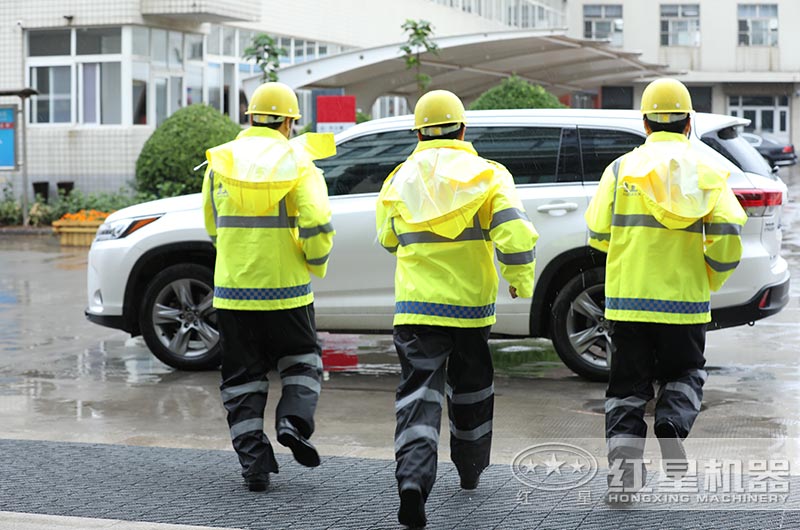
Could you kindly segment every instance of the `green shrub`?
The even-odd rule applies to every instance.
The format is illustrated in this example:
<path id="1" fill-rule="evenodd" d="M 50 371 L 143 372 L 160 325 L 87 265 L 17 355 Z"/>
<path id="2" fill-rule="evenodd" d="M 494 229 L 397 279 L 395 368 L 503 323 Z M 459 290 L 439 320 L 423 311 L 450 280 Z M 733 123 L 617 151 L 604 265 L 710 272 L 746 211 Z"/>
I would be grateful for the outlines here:
<path id="1" fill-rule="evenodd" d="M 20 225 L 22 222 L 22 209 L 13 192 L 13 188 L 9 183 L 5 183 L 2 190 L 2 198 L 0 198 L 0 225 Z"/>
<path id="2" fill-rule="evenodd" d="M 219 111 L 207 105 L 195 104 L 179 110 L 163 122 L 153 133 L 143 147 L 136 164 L 136 188 L 138 192 L 160 197 L 166 197 L 201 191 L 203 172 L 193 169 L 205 160 L 205 150 L 234 139 L 241 129 L 226 116 L 222 115 Z"/>
<path id="3" fill-rule="evenodd" d="M 534 85 L 516 76 L 512 76 L 505 79 L 498 85 L 481 94 L 469 107 L 472 110 L 512 109 L 545 108 L 564 108 L 555 95 L 547 91 L 539 85 Z"/>

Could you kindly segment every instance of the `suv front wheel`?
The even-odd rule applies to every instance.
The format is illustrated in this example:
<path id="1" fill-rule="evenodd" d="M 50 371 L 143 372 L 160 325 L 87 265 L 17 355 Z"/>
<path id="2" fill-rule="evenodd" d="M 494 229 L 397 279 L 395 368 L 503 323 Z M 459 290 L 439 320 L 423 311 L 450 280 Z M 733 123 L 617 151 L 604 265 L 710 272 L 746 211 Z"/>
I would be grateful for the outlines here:
<path id="1" fill-rule="evenodd" d="M 213 306 L 213 272 L 206 267 L 195 264 L 178 264 L 167 268 L 155 276 L 147 286 L 139 314 L 142 335 L 148 347 L 159 360 L 174 368 L 182 370 L 210 370 L 219 367 L 221 357 L 215 310 Z"/>
<path id="2" fill-rule="evenodd" d="M 569 368 L 582 377 L 594 381 L 607 381 L 612 344 L 609 334 L 609 322 L 604 319 L 604 286 L 605 268 L 594 268 L 582 272 L 568 281 L 556 296 L 553 306 L 553 314 L 551 326 L 553 344 L 558 355 Z"/>

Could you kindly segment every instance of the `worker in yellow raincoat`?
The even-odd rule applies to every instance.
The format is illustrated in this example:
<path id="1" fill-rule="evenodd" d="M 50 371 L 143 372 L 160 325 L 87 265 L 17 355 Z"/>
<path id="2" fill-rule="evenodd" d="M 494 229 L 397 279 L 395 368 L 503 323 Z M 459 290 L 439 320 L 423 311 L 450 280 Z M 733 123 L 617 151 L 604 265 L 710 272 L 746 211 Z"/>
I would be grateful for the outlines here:
<path id="1" fill-rule="evenodd" d="M 411 156 L 387 177 L 377 201 L 376 223 L 380 245 L 396 255 L 394 341 L 403 371 L 395 402 L 397 424 L 395 433 L 396 475 L 401 504 L 398 514 L 399 522 L 415 528 L 426 525 L 424 505 L 435 481 L 440 419 L 445 398 L 448 404 L 451 456 L 459 474 L 462 489 L 476 489 L 480 474 L 489 463 L 494 397 L 492 360 L 487 341 L 495 316 L 498 279 L 493 259 L 493 244 L 502 275 L 509 283 L 511 296 L 532 297 L 534 280 L 536 232 L 516 194 L 513 178 L 503 165 L 480 158 L 470 143 L 464 141 L 466 120 L 463 104 L 452 92 L 437 89 L 422 96 L 415 107 L 415 126 L 420 141 Z"/>
<path id="2" fill-rule="evenodd" d="M 264 491 L 269 484 L 269 473 L 279 472 L 273 450 L 262 427 L 268 389 L 268 371 L 278 369 L 283 392 L 276 410 L 277 442 L 289 447 L 298 463 L 312 468 L 320 463 L 317 451 L 309 440 L 314 430 L 314 414 L 320 392 L 321 350 L 316 337 L 310 273 L 324 278 L 334 233 L 325 182 L 312 160 L 336 153 L 332 135 L 304 135 L 289 141 L 293 124 L 300 116 L 297 97 L 289 87 L 280 83 L 264 83 L 254 93 L 247 111 L 252 126 L 240 133 L 235 140 L 207 150 L 208 165 L 202 191 L 205 227 L 217 246 L 213 303 L 216 310 L 222 354 L 221 391 L 234 448 L 238 454 L 246 484 L 251 491 Z"/>
<path id="3" fill-rule="evenodd" d="M 654 81 L 644 90 L 641 106 L 647 138 L 646 143 L 616 160 L 606 169 L 586 213 L 590 245 L 607 253 L 605 289 L 605 318 L 612 323 L 613 350 L 605 406 L 609 472 L 608 502 L 625 502 L 631 498 L 623 493 L 640 490 L 647 476 L 642 458 L 647 428 L 644 418 L 646 404 L 654 397 L 653 381 L 660 382 L 654 425 L 668 476 L 682 476 L 688 467 L 682 442 L 688 435 L 700 409 L 706 377 L 704 353 L 706 323 L 710 322 L 710 291 L 717 291 L 736 268 L 742 253 L 741 230 L 747 217 L 727 183 L 728 172 L 695 150 L 687 139 L 691 126 L 692 102 L 687 88 L 677 80 L 666 78 Z"/>

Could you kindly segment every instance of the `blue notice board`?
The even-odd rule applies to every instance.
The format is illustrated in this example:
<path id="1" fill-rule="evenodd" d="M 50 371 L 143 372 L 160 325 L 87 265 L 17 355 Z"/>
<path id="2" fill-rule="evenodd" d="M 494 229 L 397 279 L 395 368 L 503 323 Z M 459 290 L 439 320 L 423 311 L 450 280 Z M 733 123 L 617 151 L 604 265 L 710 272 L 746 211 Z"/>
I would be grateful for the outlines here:
<path id="1" fill-rule="evenodd" d="M 0 106 L 0 170 L 17 170 L 16 143 L 16 120 L 17 106 Z"/>

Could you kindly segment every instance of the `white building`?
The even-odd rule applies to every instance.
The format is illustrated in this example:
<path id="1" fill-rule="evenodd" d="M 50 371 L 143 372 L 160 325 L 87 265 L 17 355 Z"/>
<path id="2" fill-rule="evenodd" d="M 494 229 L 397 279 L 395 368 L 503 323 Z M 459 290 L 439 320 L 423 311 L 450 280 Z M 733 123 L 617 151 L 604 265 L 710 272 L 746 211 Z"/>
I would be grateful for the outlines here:
<path id="1" fill-rule="evenodd" d="M 751 131 L 800 145 L 800 43 L 800 34 L 797 30 L 800 19 L 800 3 L 796 0 L 646 0 L 568 0 L 566 11 L 568 34 L 574 37 L 605 39 L 627 50 L 642 52 L 642 60 L 663 64 L 683 73 L 677 77 L 689 85 L 696 110 L 742 116 L 751 120 Z M 638 108 L 645 83 L 603 86 L 595 95 L 597 107 Z"/>
<path id="2" fill-rule="evenodd" d="M 275 36 L 289 54 L 282 60 L 287 67 L 347 51 L 398 44 L 407 39 L 400 26 L 406 19 L 431 21 L 437 38 L 522 29 L 555 29 L 569 27 L 569 37 L 607 38 L 628 50 L 642 50 L 644 60 L 684 70 L 699 109 L 753 117 L 756 129 L 794 138 L 800 130 L 800 112 L 796 112 L 800 56 L 791 53 L 800 37 L 790 32 L 787 21 L 800 20 L 800 2 L 793 0 L 740 4 L 727 0 L 696 0 L 696 4 L 667 4 L 638 0 L 446 0 L 339 0 L 330 3 L 317 0 L 203 0 L 91 0 L 3 2 L 0 11 L 0 91 L 32 87 L 40 93 L 29 101 L 26 112 L 29 182 L 47 182 L 52 196 L 57 182 L 73 182 L 82 192 L 114 191 L 133 180 L 139 150 L 158 124 L 176 110 L 191 103 L 206 102 L 238 122 L 245 122 L 240 110 L 249 95 L 244 81 L 258 74 L 256 65 L 240 58 L 253 36 L 263 32 Z M 575 91 L 571 98 L 573 106 L 637 106 L 644 82 L 620 81 L 619 76 L 611 83 L 595 82 L 592 89 Z M 367 112 L 375 117 L 408 112 L 408 102 L 403 97 L 381 97 Z M 0 177 L 21 192 L 20 171 L 4 171 Z M 301 91 L 301 105 L 307 118 L 312 94 Z M 17 98 L 0 97 L 0 105 L 17 103 Z M 572 87 L 567 78 L 561 86 Z"/>
<path id="3" fill-rule="evenodd" d="M 12 2 L 4 0 L 0 9 L 0 91 L 32 87 L 39 91 L 26 110 L 29 182 L 49 181 L 51 194 L 55 192 L 55 183 L 67 180 L 83 191 L 116 190 L 133 179 L 136 159 L 142 146 L 157 125 L 177 109 L 190 103 L 205 102 L 241 123 L 240 104 L 247 96 L 241 89 L 243 80 L 256 74 L 255 65 L 240 58 L 253 36 L 264 32 L 276 37 L 288 53 L 283 62 L 294 64 L 352 49 L 406 41 L 400 25 L 407 19 L 432 21 L 437 36 L 501 30 L 516 27 L 551 27 L 564 24 L 560 0 L 451 0 L 446 2 L 429 0 L 339 0 L 330 3 L 317 0 L 204 0 L 89 0 Z M 380 100 L 373 113 L 408 111 L 401 101 Z M 20 171 L 0 173 L 0 182 L 11 182 L 20 193 Z M 18 98 L 2 97 L 0 105 L 15 104 Z"/>

